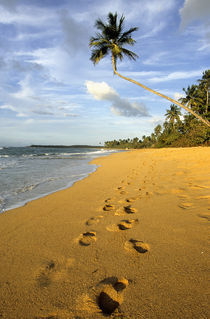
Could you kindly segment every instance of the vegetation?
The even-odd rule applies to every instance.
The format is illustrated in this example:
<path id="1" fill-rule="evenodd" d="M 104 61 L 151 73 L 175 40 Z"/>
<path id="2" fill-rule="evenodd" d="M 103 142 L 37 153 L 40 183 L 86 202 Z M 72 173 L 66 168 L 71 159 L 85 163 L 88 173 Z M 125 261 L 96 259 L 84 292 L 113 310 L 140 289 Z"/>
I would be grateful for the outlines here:
<path id="1" fill-rule="evenodd" d="M 103 58 L 109 54 L 111 54 L 114 73 L 120 77 L 137 85 L 157 95 L 162 97 L 179 106 L 183 108 L 199 119 L 201 121 L 210 127 L 209 121 L 196 113 L 197 109 L 189 108 L 187 104 L 183 104 L 167 96 L 155 91 L 136 81 L 121 75 L 117 71 L 117 61 L 118 59 L 122 60 L 124 56 L 126 56 L 131 59 L 136 60 L 137 54 L 124 47 L 127 45 L 134 45 L 135 41 L 132 37 L 131 34 L 139 28 L 134 27 L 124 32 L 124 21 L 125 17 L 122 15 L 118 23 L 118 18 L 117 13 L 113 14 L 109 12 L 107 19 L 107 24 L 100 19 L 96 20 L 95 25 L 99 32 L 96 33 L 95 37 L 91 37 L 89 45 L 92 49 L 91 61 L 96 64 Z M 207 92 L 209 87 L 209 82 L 204 77 L 202 84 Z"/>
<path id="2" fill-rule="evenodd" d="M 197 119 L 190 114 L 184 114 L 182 117 L 181 111 L 182 110 L 172 103 L 169 110 L 166 110 L 165 121 L 162 127 L 160 124 L 156 126 L 153 133 L 149 136 L 144 136 L 140 139 L 136 137 L 132 139 L 128 139 L 109 141 L 105 142 L 105 147 L 112 148 L 149 148 L 172 147 L 199 146 L 197 145 L 209 145 L 210 141 L 210 129 Z M 185 93 L 186 97 L 179 99 L 199 114 L 205 119 L 210 120 L 210 101 L 209 97 L 210 85 L 210 70 L 206 70 L 203 74 L 202 79 L 198 81 L 199 85 L 195 84 L 183 90 Z"/>

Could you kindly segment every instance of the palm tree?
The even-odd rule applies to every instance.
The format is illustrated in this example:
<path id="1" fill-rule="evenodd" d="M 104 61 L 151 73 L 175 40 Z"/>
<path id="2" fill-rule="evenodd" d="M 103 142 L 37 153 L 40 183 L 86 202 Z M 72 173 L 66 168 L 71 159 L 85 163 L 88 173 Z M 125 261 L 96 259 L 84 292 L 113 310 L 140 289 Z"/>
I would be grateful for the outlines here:
<path id="1" fill-rule="evenodd" d="M 156 138 L 158 138 L 160 136 L 162 128 L 160 124 L 158 124 L 155 128 L 154 130 Z"/>
<path id="2" fill-rule="evenodd" d="M 175 121 L 178 122 L 180 122 L 180 117 L 181 113 L 180 108 L 179 108 L 175 105 L 174 104 L 170 106 L 170 110 L 166 110 L 166 112 L 165 117 L 166 115 L 166 120 L 169 120 L 169 122 L 172 126 L 174 129 Z"/>
<path id="3" fill-rule="evenodd" d="M 210 106 L 209 104 L 209 100 L 210 84 L 210 70 L 205 70 L 207 71 L 203 72 L 203 76 L 201 80 L 199 80 L 201 89 L 205 90 L 206 92 L 206 113 L 208 113 L 208 110 Z"/>
<path id="4" fill-rule="evenodd" d="M 191 85 L 193 86 L 188 86 L 188 88 L 187 89 L 183 88 L 183 90 L 185 93 L 185 97 L 179 99 L 182 103 L 188 106 L 192 109 L 197 111 L 198 113 L 202 114 L 203 112 L 204 101 L 203 98 L 203 93 L 200 87 L 196 85 Z"/>
<path id="5" fill-rule="evenodd" d="M 169 97 L 151 89 L 140 83 L 136 81 L 121 75 L 117 71 L 117 59 L 123 60 L 124 55 L 133 60 L 136 60 L 137 54 L 125 48 L 124 45 L 134 45 L 135 41 L 131 36 L 133 32 L 139 29 L 136 27 L 131 28 L 127 31 L 123 32 L 124 21 L 125 17 L 122 15 L 118 23 L 117 13 L 113 14 L 109 13 L 107 18 L 108 22 L 106 23 L 100 19 L 96 20 L 95 26 L 100 31 L 97 32 L 95 37 L 91 37 L 89 45 L 92 49 L 91 60 L 96 65 L 100 60 L 106 56 L 111 53 L 113 69 L 115 74 L 122 78 L 135 84 L 157 95 L 162 97 L 179 106 L 191 113 L 207 125 L 210 126 L 210 123 L 197 114 L 186 106 Z"/>

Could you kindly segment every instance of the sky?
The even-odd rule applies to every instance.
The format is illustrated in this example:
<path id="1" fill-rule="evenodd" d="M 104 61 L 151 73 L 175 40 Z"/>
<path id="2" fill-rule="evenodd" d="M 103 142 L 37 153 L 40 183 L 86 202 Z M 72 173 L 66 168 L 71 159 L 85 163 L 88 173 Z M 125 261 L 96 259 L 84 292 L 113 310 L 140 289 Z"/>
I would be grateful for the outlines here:
<path id="1" fill-rule="evenodd" d="M 0 146 L 24 146 L 34 144 L 63 144 L 67 145 L 78 144 L 101 145 L 107 140 L 140 137 L 151 134 L 156 125 L 163 123 L 165 114 L 171 103 L 137 86 L 114 75 L 110 56 L 106 57 L 94 66 L 90 59 L 89 39 L 96 33 L 95 20 L 100 18 L 106 21 L 109 12 L 125 16 L 124 30 L 137 26 L 139 30 L 133 33 L 133 37 L 136 41 L 135 46 L 128 48 L 138 54 L 139 58 L 135 61 L 125 59 L 118 64 L 118 72 L 142 83 L 151 88 L 176 99 L 184 96 L 183 88 L 196 83 L 204 71 L 210 68 L 209 62 L 210 50 L 210 0 L 204 0 L 91 0 L 0 0 Z"/>

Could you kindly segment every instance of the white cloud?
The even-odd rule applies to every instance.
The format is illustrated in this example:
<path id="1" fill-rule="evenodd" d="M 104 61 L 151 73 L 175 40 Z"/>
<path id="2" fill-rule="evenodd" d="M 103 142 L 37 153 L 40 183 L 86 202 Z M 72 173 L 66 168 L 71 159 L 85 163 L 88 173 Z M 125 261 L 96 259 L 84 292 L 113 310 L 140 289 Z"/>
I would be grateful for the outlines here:
<path id="1" fill-rule="evenodd" d="M 10 111 L 16 112 L 16 110 L 14 106 L 10 105 L 4 105 L 6 104 L 2 105 L 1 104 L 0 109 L 12 110 Z"/>
<path id="2" fill-rule="evenodd" d="M 18 108 L 13 106 L 14 105 L 4 105 L 6 104 L 0 106 L 0 110 L 2 109 L 11 111 L 15 113 L 16 113 L 16 117 L 27 117 L 27 115 L 23 113 L 18 111 Z"/>
<path id="3" fill-rule="evenodd" d="M 150 116 L 146 107 L 143 103 L 133 102 L 132 103 L 127 99 L 122 99 L 116 91 L 112 88 L 105 82 L 100 82 L 86 81 L 86 86 L 88 91 L 95 99 L 100 100 L 110 101 L 112 103 L 111 108 L 112 113 L 113 113 L 120 116 L 133 117 L 137 117 Z"/>
<path id="4" fill-rule="evenodd" d="M 184 94 L 179 92 L 175 92 L 174 94 L 174 98 L 177 102 L 181 97 L 182 99 L 185 95 Z"/>
<path id="5" fill-rule="evenodd" d="M 210 14 L 210 1 L 208 0 L 185 0 L 184 5 L 180 10 L 181 20 L 181 27 L 185 27 L 190 23 L 193 21 L 198 20 L 203 20 L 204 22 L 204 19 L 209 18 Z"/>
<path id="6" fill-rule="evenodd" d="M 159 32 L 163 30 L 166 25 L 166 22 L 160 21 L 160 22 L 156 24 L 153 28 L 153 29 L 146 33 L 138 37 L 137 36 L 137 40 L 148 38 L 152 37 L 159 33 Z"/>
<path id="7" fill-rule="evenodd" d="M 130 71 L 126 72 L 125 70 L 124 74 L 125 76 L 140 77 L 145 77 L 158 76 L 163 74 L 162 72 L 158 71 Z"/>
<path id="8" fill-rule="evenodd" d="M 100 82 L 86 81 L 86 86 L 88 91 L 95 99 L 100 100 L 111 100 L 115 97 L 118 97 L 118 95 L 116 91 L 112 88 L 105 82 Z"/>
<path id="9" fill-rule="evenodd" d="M 186 79 L 195 77 L 200 76 L 201 76 L 203 70 L 194 70 L 196 71 L 178 72 L 173 72 L 167 75 L 165 75 L 157 77 L 150 78 L 149 81 L 152 82 L 156 83 L 160 82 L 164 82 L 173 80 Z"/>
<path id="10" fill-rule="evenodd" d="M 183 29 L 187 28 L 186 32 L 190 32 L 188 33 L 192 35 L 198 34 L 200 38 L 204 38 L 203 39 L 199 41 L 199 47 L 196 51 L 204 51 L 204 50 L 208 51 L 210 47 L 210 1 L 208 0 L 185 0 L 184 5 L 180 10 L 181 20 L 181 26 L 180 24 L 181 29 Z M 196 22 L 196 26 L 195 27 L 190 29 L 190 26 L 194 23 L 192 22 Z"/>
<path id="11" fill-rule="evenodd" d="M 168 52 L 159 52 L 157 53 L 156 53 L 152 55 L 147 59 L 143 61 L 143 64 L 149 65 L 153 65 L 158 64 L 161 62 L 162 66 L 165 62 L 165 56 L 168 55 Z"/>
<path id="12" fill-rule="evenodd" d="M 0 23 L 7 24 L 15 24 L 31 26 L 38 27 L 42 26 L 51 25 L 54 23 L 57 16 L 54 12 L 49 10 L 50 9 L 41 8 L 34 6 L 18 6 L 15 11 L 8 11 L 6 7 L 1 7 L 0 16 Z"/>
<path id="13" fill-rule="evenodd" d="M 21 80 L 19 83 L 19 84 L 21 88 L 18 92 L 12 94 L 10 94 L 14 97 L 18 99 L 23 99 L 23 100 L 32 98 L 34 95 L 34 93 L 32 89 L 29 85 L 29 76 L 26 76 L 25 79 Z"/>

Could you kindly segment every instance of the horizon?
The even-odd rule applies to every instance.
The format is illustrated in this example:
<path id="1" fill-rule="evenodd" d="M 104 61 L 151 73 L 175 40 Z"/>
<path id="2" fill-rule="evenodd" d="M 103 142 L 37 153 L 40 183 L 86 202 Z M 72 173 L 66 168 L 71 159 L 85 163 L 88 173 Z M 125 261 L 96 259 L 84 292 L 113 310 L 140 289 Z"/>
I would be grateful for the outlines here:
<path id="1" fill-rule="evenodd" d="M 136 42 L 132 50 L 140 56 L 136 61 L 123 60 L 118 66 L 119 72 L 152 88 L 177 100 L 185 94 L 182 89 L 202 78 L 202 73 L 209 68 L 210 38 L 210 2 L 206 0 L 168 0 L 153 0 L 149 2 L 135 0 L 129 3 L 125 0 L 109 1 L 103 4 L 98 0 L 70 2 L 63 0 L 46 1 L 32 0 L 29 5 L 27 0 L 0 0 L 0 35 L 2 45 L 0 49 L 0 141 L 1 147 L 23 147 L 34 144 L 59 144 L 100 146 L 109 140 L 131 138 L 150 135 L 156 125 L 163 124 L 165 111 L 170 108 L 171 103 L 113 75 L 112 64 L 109 57 L 104 59 L 95 67 L 90 60 L 91 51 L 88 47 L 89 39 L 97 33 L 94 25 L 97 18 L 105 20 L 109 12 L 118 12 L 119 17 L 123 14 L 125 18 L 125 30 L 134 27 L 140 28 L 132 34 Z"/>

